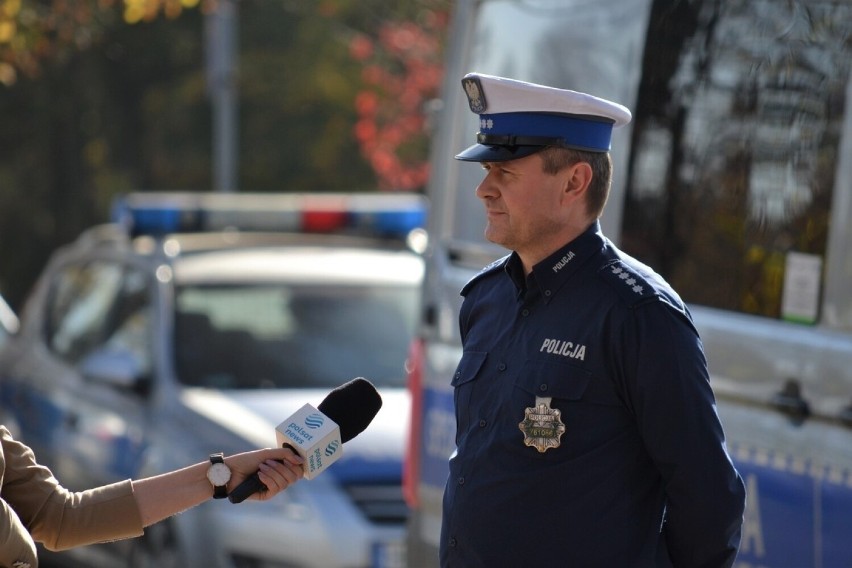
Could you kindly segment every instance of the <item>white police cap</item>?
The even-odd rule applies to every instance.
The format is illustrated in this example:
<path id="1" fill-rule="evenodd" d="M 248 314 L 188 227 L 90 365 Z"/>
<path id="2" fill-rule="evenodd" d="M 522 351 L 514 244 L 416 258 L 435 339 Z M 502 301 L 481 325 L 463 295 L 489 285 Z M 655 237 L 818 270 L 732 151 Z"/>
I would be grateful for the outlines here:
<path id="1" fill-rule="evenodd" d="M 480 130 L 477 135 L 477 143 L 457 155 L 458 160 L 481 162 L 512 160 L 532 154 L 550 145 L 594 152 L 606 152 L 610 151 L 612 128 L 628 124 L 632 117 L 630 111 L 622 105 L 584 93 L 478 73 L 468 73 L 461 81 L 472 112 L 480 115 Z"/>

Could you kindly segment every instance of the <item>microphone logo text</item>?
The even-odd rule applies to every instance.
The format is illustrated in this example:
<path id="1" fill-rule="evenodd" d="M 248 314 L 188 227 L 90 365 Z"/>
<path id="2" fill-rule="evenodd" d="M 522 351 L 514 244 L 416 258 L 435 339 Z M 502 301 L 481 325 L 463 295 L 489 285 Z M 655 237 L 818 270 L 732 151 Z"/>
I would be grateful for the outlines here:
<path id="1" fill-rule="evenodd" d="M 312 434 L 303 428 L 297 422 L 292 422 L 287 426 L 286 434 L 294 441 L 300 445 L 304 445 L 308 441 L 313 440 L 313 434 Z"/>

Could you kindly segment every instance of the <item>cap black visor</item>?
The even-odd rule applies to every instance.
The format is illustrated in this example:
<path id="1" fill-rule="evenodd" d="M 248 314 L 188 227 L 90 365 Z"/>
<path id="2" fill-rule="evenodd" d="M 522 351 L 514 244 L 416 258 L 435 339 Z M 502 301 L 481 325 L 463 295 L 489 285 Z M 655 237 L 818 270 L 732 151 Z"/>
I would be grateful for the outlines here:
<path id="1" fill-rule="evenodd" d="M 492 145 L 474 144 L 455 156 L 455 158 L 462 161 L 477 162 L 497 162 L 508 161 L 522 158 L 533 154 L 545 148 L 547 146 L 537 145 L 518 145 L 510 146 Z"/>

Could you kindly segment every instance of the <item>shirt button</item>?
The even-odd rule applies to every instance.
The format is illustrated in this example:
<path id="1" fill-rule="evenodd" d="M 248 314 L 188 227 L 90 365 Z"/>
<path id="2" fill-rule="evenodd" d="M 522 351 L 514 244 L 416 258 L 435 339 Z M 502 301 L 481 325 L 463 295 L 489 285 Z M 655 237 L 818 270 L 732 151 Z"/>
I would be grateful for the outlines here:
<path id="1" fill-rule="evenodd" d="M 503 371 L 506 370 L 506 366 L 507 367 L 505 363 L 499 363 L 497 367 L 499 371 Z"/>
<path id="2" fill-rule="evenodd" d="M 550 297 L 552 293 L 550 290 L 546 290 L 545 289 L 544 294 L 546 297 Z"/>
<path id="3" fill-rule="evenodd" d="M 465 478 L 463 477 L 459 477 L 458 480 L 458 484 L 460 485 L 464 485 L 465 481 Z"/>
<path id="4" fill-rule="evenodd" d="M 529 316 L 530 311 L 528 310 L 530 309 L 523 309 L 521 313 L 523 314 L 521 315 L 525 317 Z"/>
<path id="5" fill-rule="evenodd" d="M 457 542 L 456 538 L 450 538 L 448 543 L 450 547 L 454 548 L 457 546 Z"/>
<path id="6" fill-rule="evenodd" d="M 546 392 L 548 389 L 548 385 L 546 384 L 542 384 L 539 386 L 539 390 L 542 392 Z"/>
<path id="7" fill-rule="evenodd" d="M 483 428 L 487 425 L 487 421 L 485 419 L 481 419 L 479 422 L 479 426 Z"/>

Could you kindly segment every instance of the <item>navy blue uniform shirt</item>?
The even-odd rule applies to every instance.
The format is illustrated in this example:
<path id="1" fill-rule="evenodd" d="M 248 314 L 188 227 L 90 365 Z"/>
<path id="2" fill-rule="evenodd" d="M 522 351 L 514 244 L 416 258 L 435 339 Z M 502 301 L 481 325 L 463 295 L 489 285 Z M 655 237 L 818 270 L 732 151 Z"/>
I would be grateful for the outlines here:
<path id="1" fill-rule="evenodd" d="M 466 285 L 459 319 L 464 353 L 453 379 L 457 423 L 457 451 L 453 454 L 445 493 L 440 558 L 444 568 L 553 566 L 582 567 L 730 566 L 739 544 L 745 497 L 743 484 L 728 455 L 711 388 L 703 348 L 686 306 L 669 286 L 648 267 L 620 251 L 601 234 L 597 221 L 580 237 L 535 266 L 527 278 L 515 253 L 486 268 Z M 538 397 L 550 397 L 550 407 L 560 410 L 565 429 L 558 446 L 542 451 L 526 445 L 519 425 Z"/>

